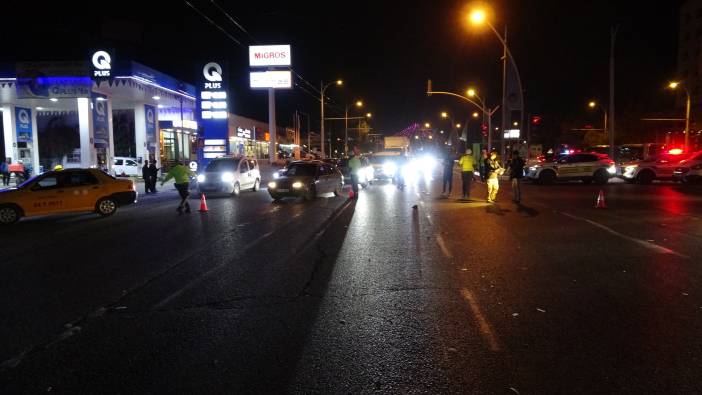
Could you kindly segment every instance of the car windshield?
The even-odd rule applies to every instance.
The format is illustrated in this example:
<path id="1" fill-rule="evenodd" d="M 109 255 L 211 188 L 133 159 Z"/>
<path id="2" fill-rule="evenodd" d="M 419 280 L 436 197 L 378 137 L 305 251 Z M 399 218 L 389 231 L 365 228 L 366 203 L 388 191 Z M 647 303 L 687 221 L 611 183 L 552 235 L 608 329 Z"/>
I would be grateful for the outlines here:
<path id="1" fill-rule="evenodd" d="M 227 171 L 232 172 L 236 171 L 239 161 L 238 159 L 225 159 L 223 160 L 214 160 L 209 163 L 206 168 L 205 172 L 220 172 Z"/>
<path id="2" fill-rule="evenodd" d="M 292 176 L 314 176 L 316 173 L 317 166 L 313 164 L 291 164 L 288 168 L 285 175 Z"/>

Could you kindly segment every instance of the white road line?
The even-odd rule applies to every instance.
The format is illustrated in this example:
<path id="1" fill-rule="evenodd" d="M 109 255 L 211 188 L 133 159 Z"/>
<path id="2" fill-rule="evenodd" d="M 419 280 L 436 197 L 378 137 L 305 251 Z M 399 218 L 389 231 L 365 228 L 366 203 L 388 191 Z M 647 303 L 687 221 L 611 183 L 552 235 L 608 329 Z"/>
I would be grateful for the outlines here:
<path id="1" fill-rule="evenodd" d="M 446 258 L 452 259 L 454 257 L 448 249 L 441 235 L 437 233 L 436 237 L 437 243 L 441 249 Z"/>
<path id="2" fill-rule="evenodd" d="M 478 324 L 480 332 L 484 339 L 487 343 L 491 351 L 495 352 L 499 352 L 501 349 L 497 340 L 497 337 L 488 321 L 482 313 L 478 304 L 472 293 L 466 288 L 461 288 L 461 294 L 468 303 L 474 317 Z"/>
<path id="3" fill-rule="evenodd" d="M 611 234 L 640 245 L 644 247 L 659 253 L 664 254 L 674 255 L 682 258 L 689 259 L 690 257 L 654 243 L 628 236 L 618 232 L 604 225 L 586 218 L 580 217 L 568 213 L 556 211 L 559 213 L 570 218 L 586 222 Z"/>
<path id="4" fill-rule="evenodd" d="M 426 215 L 427 221 L 428 219 L 429 224 L 433 226 L 434 225 L 433 221 L 431 217 L 431 215 Z"/>

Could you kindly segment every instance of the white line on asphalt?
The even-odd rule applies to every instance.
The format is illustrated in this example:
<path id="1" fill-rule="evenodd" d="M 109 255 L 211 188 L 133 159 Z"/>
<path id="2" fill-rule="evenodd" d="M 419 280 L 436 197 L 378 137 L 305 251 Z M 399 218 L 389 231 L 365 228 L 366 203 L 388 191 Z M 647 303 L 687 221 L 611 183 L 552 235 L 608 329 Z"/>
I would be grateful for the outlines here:
<path id="1" fill-rule="evenodd" d="M 461 294 L 468 303 L 473 314 L 478 324 L 480 332 L 487 343 L 491 351 L 496 352 L 500 351 L 500 347 L 496 335 L 492 329 L 490 324 L 482 313 L 478 304 L 472 293 L 467 288 L 461 289 Z"/>
<path id="2" fill-rule="evenodd" d="M 433 226 L 434 225 L 433 221 L 431 217 L 431 215 L 426 215 L 426 217 L 428 221 L 430 224 L 431 225 Z"/>
<path id="3" fill-rule="evenodd" d="M 448 249 L 441 235 L 437 233 L 436 237 L 437 243 L 441 249 L 446 258 L 452 259 L 454 257 Z"/>
<path id="4" fill-rule="evenodd" d="M 604 225 L 586 218 L 580 217 L 564 212 L 557 212 L 570 218 L 586 222 L 611 234 L 632 242 L 662 254 L 668 254 L 677 256 L 682 258 L 689 259 L 690 257 L 654 243 L 628 236 L 618 232 Z"/>

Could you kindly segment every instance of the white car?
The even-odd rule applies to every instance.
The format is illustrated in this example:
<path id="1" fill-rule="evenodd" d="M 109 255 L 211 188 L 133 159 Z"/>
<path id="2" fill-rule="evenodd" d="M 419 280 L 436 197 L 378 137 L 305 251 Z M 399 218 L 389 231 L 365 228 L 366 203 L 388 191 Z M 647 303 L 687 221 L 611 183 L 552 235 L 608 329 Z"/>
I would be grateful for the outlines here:
<path id="1" fill-rule="evenodd" d="M 225 157 L 214 159 L 210 161 L 202 173 L 197 176 L 197 183 L 199 192 L 223 192 L 238 196 L 242 190 L 247 190 L 258 191 L 260 186 L 261 178 L 258 162 L 254 159 L 240 158 Z"/>
<path id="2" fill-rule="evenodd" d="M 655 156 L 642 160 L 628 162 L 621 165 L 621 177 L 628 182 L 639 184 L 650 184 L 655 180 L 672 180 L 676 168 L 681 167 L 680 162 L 688 156 L 681 154 L 672 154 L 668 153 Z"/>
<path id="3" fill-rule="evenodd" d="M 616 168 L 613 161 L 605 155 L 594 153 L 575 153 L 560 158 L 556 162 L 546 163 L 530 166 L 527 173 L 527 178 L 532 180 L 538 184 L 550 184 L 556 181 L 582 180 L 586 185 L 594 181 L 598 184 L 605 184 L 616 172 Z"/>
<path id="4" fill-rule="evenodd" d="M 702 151 L 695 152 L 688 158 L 679 162 L 678 167 L 674 170 L 673 175 L 674 180 L 684 182 L 698 182 L 702 181 Z"/>
<path id="5" fill-rule="evenodd" d="M 141 166 L 137 162 L 137 158 L 125 157 L 115 157 L 113 161 L 113 174 L 118 177 L 122 177 L 141 176 Z"/>

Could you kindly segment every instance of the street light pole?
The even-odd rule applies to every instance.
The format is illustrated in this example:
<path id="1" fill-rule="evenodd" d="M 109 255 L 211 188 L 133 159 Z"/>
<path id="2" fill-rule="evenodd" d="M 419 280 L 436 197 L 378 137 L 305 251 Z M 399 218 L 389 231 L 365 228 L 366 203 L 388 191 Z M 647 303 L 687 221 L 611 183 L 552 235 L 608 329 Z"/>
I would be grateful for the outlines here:
<path id="1" fill-rule="evenodd" d="M 689 91 L 685 86 L 686 98 L 686 111 L 685 120 L 684 143 L 685 152 L 689 152 L 689 148 L 690 122 L 690 117 L 691 97 Z"/>
<path id="2" fill-rule="evenodd" d="M 323 159 L 325 157 L 324 130 L 324 120 L 325 122 L 324 110 L 325 92 L 328 87 L 334 84 L 341 86 L 343 83 L 342 79 L 337 81 L 329 83 L 325 86 L 323 81 L 320 82 L 320 111 L 321 115 L 320 122 L 320 141 L 321 155 Z"/>
<path id="3" fill-rule="evenodd" d="M 345 108 L 345 117 L 344 115 L 345 125 L 344 152 L 345 156 L 348 156 L 348 114 L 349 108 L 348 103 Z"/>
<path id="4" fill-rule="evenodd" d="M 610 158 L 614 160 L 614 146 L 615 124 L 615 55 L 614 51 L 616 40 L 616 36 L 619 28 L 619 24 L 615 27 L 612 27 L 610 37 L 610 58 L 609 81 L 610 87 L 609 120 L 610 123 L 609 128 Z"/>

